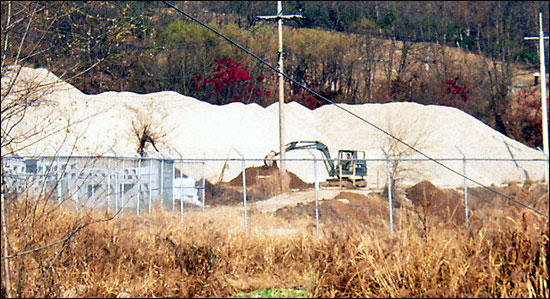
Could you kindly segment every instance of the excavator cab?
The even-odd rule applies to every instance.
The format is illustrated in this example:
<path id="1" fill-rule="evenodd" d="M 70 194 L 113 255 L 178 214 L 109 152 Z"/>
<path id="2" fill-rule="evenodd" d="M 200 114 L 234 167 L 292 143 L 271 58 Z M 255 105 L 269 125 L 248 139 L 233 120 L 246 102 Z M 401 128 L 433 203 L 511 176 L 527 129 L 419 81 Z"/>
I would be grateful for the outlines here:
<path id="1" fill-rule="evenodd" d="M 367 169 L 364 151 L 350 150 L 339 150 L 337 160 L 332 160 L 327 146 L 321 142 L 317 141 L 294 141 L 287 144 L 285 148 L 285 152 L 301 149 L 303 150 L 312 149 L 320 150 L 325 157 L 323 161 L 329 175 L 326 182 L 337 182 L 341 184 L 344 182 L 351 182 L 355 186 L 366 186 L 366 179 Z M 264 164 L 269 167 L 275 164 L 274 158 L 280 154 L 280 153 L 273 150 L 264 158 Z M 336 166 L 335 162 L 339 162 Z"/>
<path id="2" fill-rule="evenodd" d="M 340 163 L 342 170 L 342 177 L 347 177 L 351 179 L 360 179 L 366 175 L 367 171 L 364 151 L 348 150 L 339 150 L 338 155 L 338 159 Z"/>

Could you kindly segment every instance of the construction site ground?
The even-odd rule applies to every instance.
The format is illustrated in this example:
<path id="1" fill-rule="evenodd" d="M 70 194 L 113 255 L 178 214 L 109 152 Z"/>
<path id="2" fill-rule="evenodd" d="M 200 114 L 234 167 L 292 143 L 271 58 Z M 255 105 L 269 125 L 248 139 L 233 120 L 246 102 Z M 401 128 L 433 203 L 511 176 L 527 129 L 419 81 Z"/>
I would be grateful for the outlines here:
<path id="1" fill-rule="evenodd" d="M 315 223 L 316 217 L 315 189 L 313 184 L 308 184 L 291 174 L 291 190 L 282 194 L 277 183 L 278 178 L 276 170 L 252 167 L 247 169 L 247 200 L 250 213 L 270 213 L 289 222 L 294 219 L 310 219 L 311 226 Z M 406 222 L 424 226 L 443 223 L 447 225 L 464 226 L 466 219 L 464 194 L 462 188 L 454 189 L 439 188 L 428 181 L 423 181 L 413 186 L 396 188 L 394 195 L 394 222 L 396 226 Z M 375 190 L 367 188 L 343 189 L 332 187 L 319 189 L 318 199 L 320 223 L 327 224 L 385 226 L 389 226 L 389 201 L 386 188 Z M 469 191 L 470 221 L 472 227 L 476 227 L 489 217 L 500 216 L 504 217 L 512 215 L 516 212 L 528 210 L 482 187 L 470 187 Z M 512 183 L 502 187 L 492 187 L 547 214 L 549 199 L 547 185 L 531 183 L 527 181 L 522 183 Z M 230 205 L 241 208 L 243 204 L 242 173 L 231 182 L 212 185 L 207 195 L 207 204 L 211 206 Z M 263 173 L 265 181 L 257 180 L 257 173 Z"/>

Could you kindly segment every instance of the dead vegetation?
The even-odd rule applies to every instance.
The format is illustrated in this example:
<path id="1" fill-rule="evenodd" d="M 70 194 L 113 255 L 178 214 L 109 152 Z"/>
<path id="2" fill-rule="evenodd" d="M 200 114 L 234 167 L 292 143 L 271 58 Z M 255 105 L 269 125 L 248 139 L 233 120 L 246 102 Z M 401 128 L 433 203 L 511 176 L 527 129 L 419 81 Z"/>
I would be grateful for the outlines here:
<path id="1" fill-rule="evenodd" d="M 156 209 L 152 214 L 121 216 L 117 225 L 114 221 L 96 223 L 83 228 L 67 242 L 24 255 L 11 258 L 13 295 L 24 297 L 61 297 L 65 295 L 87 297 L 230 297 L 239 292 L 248 292 L 259 289 L 302 287 L 313 297 L 549 297 L 548 268 L 549 236 L 548 220 L 506 203 L 497 203 L 494 198 L 480 190 L 472 189 L 472 214 L 477 217 L 468 231 L 459 218 L 449 216 L 448 211 L 462 211 L 459 191 L 438 189 L 427 181 L 406 190 L 412 206 L 403 204 L 395 210 L 397 229 L 393 238 L 389 235 L 387 199 L 378 194 L 365 195 L 355 192 L 343 192 L 334 198 L 320 201 L 322 237 L 317 239 L 314 228 L 314 204 L 300 205 L 292 209 L 282 209 L 272 214 L 250 210 L 251 233 L 245 234 L 242 208 L 235 206 L 220 206 L 207 209 L 189 209 L 185 215 L 186 226 L 182 230 L 179 214 Z M 25 220 L 16 218 L 27 208 L 12 201 L 8 206 L 9 254 L 43 245 L 52 240 L 60 239 L 78 223 L 81 216 L 69 207 L 50 210 L 49 215 L 41 215 L 41 210 L 33 212 L 35 227 L 25 226 Z M 531 204 L 548 205 L 548 196 L 544 197 L 534 185 L 505 187 L 507 191 L 516 192 Z M 280 236 L 269 235 L 269 231 L 278 227 L 300 227 L 302 232 Z M 104 219 L 105 215 L 97 211 L 90 211 L 90 218 Z M 427 231 L 419 218 L 425 213 L 429 219 Z M 429 205 L 430 209 L 425 212 L 422 207 Z"/>

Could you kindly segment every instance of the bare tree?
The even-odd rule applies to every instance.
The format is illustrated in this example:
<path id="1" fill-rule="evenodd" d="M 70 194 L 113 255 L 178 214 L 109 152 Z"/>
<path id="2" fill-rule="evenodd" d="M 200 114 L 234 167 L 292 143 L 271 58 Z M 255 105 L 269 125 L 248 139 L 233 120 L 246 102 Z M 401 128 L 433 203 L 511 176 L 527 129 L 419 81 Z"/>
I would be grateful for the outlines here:
<path id="1" fill-rule="evenodd" d="M 128 106 L 126 107 L 132 112 L 130 121 L 132 125 L 132 132 L 130 133 L 133 137 L 136 143 L 136 152 L 142 157 L 147 156 L 147 153 L 152 152 L 148 149 L 148 145 L 152 146 L 155 151 L 159 152 L 159 146 L 165 143 L 166 132 L 169 131 L 163 121 L 165 118 L 165 114 L 163 114 L 159 111 L 155 109 L 153 100 L 143 108 Z"/>
<path id="2" fill-rule="evenodd" d="M 87 20 L 91 19 L 86 9 L 95 4 L 69 2 L 5 1 L 1 4 L 1 52 L 0 73 L 2 82 L 1 87 L 1 146 L 2 154 L 0 159 L 2 226 L 2 263 L 3 269 L 2 282 L 6 297 L 12 297 L 14 289 L 17 296 L 23 296 L 25 287 L 22 282 L 25 275 L 25 256 L 41 251 L 55 249 L 41 261 L 46 272 L 51 271 L 54 264 L 66 249 L 74 235 L 95 221 L 84 212 L 60 240 L 51 240 L 40 235 L 37 231 L 41 223 L 57 212 L 62 201 L 51 201 L 52 193 L 41 190 L 31 196 L 24 196 L 15 201 L 6 202 L 7 188 L 4 165 L 5 155 L 17 154 L 26 147 L 40 143 L 46 137 L 59 133 L 63 136 L 61 142 L 65 143 L 72 134 L 71 130 L 78 121 L 67 118 L 66 124 L 48 123 L 48 117 L 41 121 L 29 115 L 31 110 L 48 105 L 48 96 L 62 88 L 67 87 L 64 82 L 77 77 L 101 64 L 110 54 L 109 50 L 129 32 L 122 25 L 94 24 L 98 29 L 102 30 L 109 42 L 101 56 L 89 55 L 87 61 L 78 60 L 84 50 L 98 50 L 100 45 L 94 42 L 98 36 L 76 34 L 74 16 L 80 17 L 80 32 L 90 25 Z M 27 72 L 27 67 L 48 66 L 54 67 L 52 63 L 60 55 L 67 55 L 66 63 L 62 63 L 54 68 L 59 77 L 40 76 L 49 72 Z M 10 264 L 12 260 L 19 260 L 18 271 L 12 271 Z M 56 163 L 57 173 L 62 173 L 67 164 Z M 17 220 L 8 228 L 8 218 Z M 78 136 L 71 136 L 74 143 L 78 142 Z M 108 217 L 99 221 L 107 221 L 113 217 Z M 75 144 L 68 144 L 74 149 Z M 96 20 L 102 16 L 96 15 Z M 19 244 L 15 248 L 12 244 Z M 11 277 L 14 272 L 17 276 Z M 17 281 L 14 286 L 13 279 Z"/>
<path id="3" fill-rule="evenodd" d="M 361 55 L 358 60 L 361 61 L 363 69 L 364 77 L 364 84 L 363 88 L 362 97 L 364 102 L 373 102 L 373 93 L 375 84 L 375 80 L 378 69 L 380 65 L 380 61 L 383 57 L 382 53 L 381 48 L 383 48 L 383 41 L 373 38 L 367 35 L 361 36 L 362 42 L 360 50 Z"/>
<path id="4" fill-rule="evenodd" d="M 519 62 L 524 50 L 523 34 L 518 28 L 524 24 L 517 24 L 513 20 L 523 14 L 522 10 L 517 7 L 520 3 L 500 2 L 490 4 L 492 12 L 487 17 L 489 22 L 493 23 L 495 28 L 485 33 L 485 41 L 481 41 L 479 50 L 485 52 L 489 59 L 482 59 L 478 66 L 474 71 L 477 76 L 481 79 L 479 83 L 481 89 L 485 91 L 485 100 L 486 104 L 482 119 L 504 135 L 511 135 L 508 131 L 507 117 L 509 102 L 510 104 L 509 89 L 513 80 L 517 74 L 517 69 L 516 64 Z M 533 17 L 522 17 L 528 20 L 536 20 L 536 11 L 529 10 Z M 485 54 L 481 52 L 477 54 Z"/>
<path id="5" fill-rule="evenodd" d="M 415 209 L 410 200 L 405 196 L 404 183 L 407 179 L 417 178 L 425 174 L 417 162 L 411 163 L 403 160 L 407 158 L 413 158 L 416 153 L 412 148 L 423 152 L 431 146 L 429 141 L 430 133 L 425 129 L 418 129 L 423 127 L 422 121 L 423 119 L 420 114 L 416 117 L 406 118 L 411 120 L 405 123 L 401 122 L 401 118 L 393 114 L 388 114 L 383 125 L 384 130 L 400 140 L 385 135 L 381 135 L 381 148 L 389 162 L 389 169 L 391 177 L 391 188 L 388 188 L 388 182 L 383 192 L 392 192 L 393 203 L 396 208 L 401 208 L 402 212 L 412 208 L 422 222 L 423 218 L 422 211 Z M 409 145 L 408 147 L 404 143 Z"/>
<path id="6" fill-rule="evenodd" d="M 385 130 L 392 135 L 401 140 L 401 141 L 391 137 L 383 135 L 381 142 L 382 149 L 387 154 L 390 159 L 390 168 L 392 179 L 392 190 L 399 192 L 402 182 L 408 178 L 422 174 L 420 170 L 402 160 L 411 157 L 416 153 L 412 148 L 422 151 L 430 147 L 429 143 L 430 133 L 423 129 L 419 130 L 422 127 L 421 122 L 421 116 L 414 117 L 410 122 L 404 123 L 400 122 L 397 116 L 391 114 L 386 117 L 386 121 L 384 125 Z M 406 146 L 403 142 L 407 143 L 410 147 Z"/>

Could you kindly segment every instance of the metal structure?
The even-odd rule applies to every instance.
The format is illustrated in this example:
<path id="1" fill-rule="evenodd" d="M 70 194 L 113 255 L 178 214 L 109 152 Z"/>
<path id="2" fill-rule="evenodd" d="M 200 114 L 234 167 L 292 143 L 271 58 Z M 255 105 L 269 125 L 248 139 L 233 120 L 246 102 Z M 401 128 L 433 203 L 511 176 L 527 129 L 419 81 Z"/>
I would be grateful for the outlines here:
<path id="1" fill-rule="evenodd" d="M 204 185 L 197 184 L 197 180 L 191 177 L 183 177 L 183 165 L 179 166 L 180 178 L 174 176 L 176 160 L 163 158 L 93 157 L 58 157 L 4 157 L 4 177 L 8 191 L 6 195 L 8 200 L 24 192 L 34 194 L 45 194 L 59 201 L 71 201 L 78 207 L 103 207 L 110 211 L 114 202 L 114 211 L 118 214 L 123 212 L 125 208 L 135 208 L 137 215 L 144 206 L 151 212 L 153 205 L 160 201 L 165 209 L 174 209 L 175 199 L 187 201 L 201 207 L 198 196 L 199 190 L 204 189 Z"/>

